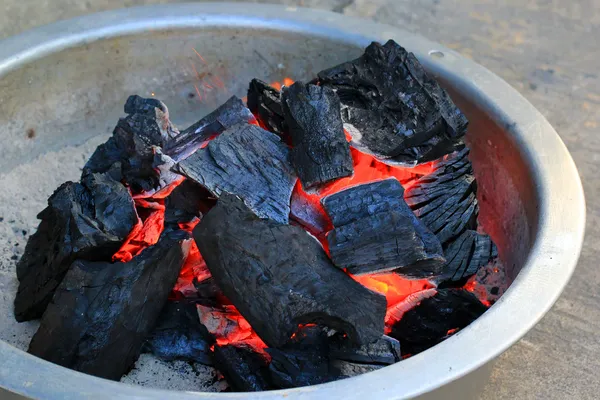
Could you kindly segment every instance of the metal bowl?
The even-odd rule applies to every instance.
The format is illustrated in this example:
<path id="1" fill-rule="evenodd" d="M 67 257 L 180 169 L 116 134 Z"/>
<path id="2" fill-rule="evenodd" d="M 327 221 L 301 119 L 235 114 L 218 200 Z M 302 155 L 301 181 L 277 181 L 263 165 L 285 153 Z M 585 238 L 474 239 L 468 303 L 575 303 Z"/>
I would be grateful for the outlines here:
<path id="1" fill-rule="evenodd" d="M 557 299 L 575 268 L 583 240 L 585 213 L 583 192 L 576 167 L 558 135 L 538 111 L 514 89 L 491 72 L 451 50 L 420 37 L 389 26 L 320 11 L 253 4 L 202 3 L 153 6 L 106 12 L 45 26 L 0 42 L 0 149 L 0 171 L 9 171 L 47 152 L 80 143 L 96 135 L 107 135 L 120 114 L 127 94 L 150 95 L 154 93 L 169 105 L 173 118 L 181 127 L 197 119 L 231 94 L 243 95 L 248 81 L 253 77 L 276 81 L 288 76 L 298 79 L 307 78 L 323 68 L 358 56 L 369 42 L 392 38 L 416 54 L 428 71 L 438 77 L 470 119 L 468 138 L 479 186 L 482 224 L 494 237 L 513 283 L 504 296 L 479 319 L 446 341 L 422 353 L 394 365 L 354 378 L 306 388 L 252 394 L 171 392 L 131 386 L 89 376 L 54 365 L 0 341 L 0 386 L 8 391 L 33 398 L 178 398 L 259 398 L 263 399 L 338 398 L 464 398 L 475 392 L 486 382 L 491 362 L 536 324 Z M 210 90 L 204 86 L 202 104 L 193 86 L 197 79 L 190 63 L 221 78 L 227 90 Z M 29 140 L 24 132 L 29 125 L 38 126 L 36 140 Z M 193 46 L 203 55 L 206 65 L 192 51 Z"/>

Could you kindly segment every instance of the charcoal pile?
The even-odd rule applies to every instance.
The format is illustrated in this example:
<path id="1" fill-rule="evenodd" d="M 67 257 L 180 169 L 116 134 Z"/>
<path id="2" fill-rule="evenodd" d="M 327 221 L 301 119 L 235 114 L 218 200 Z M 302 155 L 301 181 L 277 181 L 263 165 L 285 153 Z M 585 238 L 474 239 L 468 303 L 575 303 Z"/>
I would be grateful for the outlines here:
<path id="1" fill-rule="evenodd" d="M 150 353 L 167 363 L 182 361 L 214 367 L 232 391 L 258 391 L 306 386 L 334 381 L 383 368 L 438 344 L 483 314 L 491 302 L 478 287 L 477 273 L 499 259 L 496 246 L 478 223 L 477 186 L 464 137 L 469 122 L 435 80 L 426 73 L 414 55 L 391 40 L 384 45 L 372 43 L 360 58 L 322 71 L 310 80 L 275 87 L 255 78 L 249 85 L 246 104 L 236 95 L 183 131 L 172 124 L 167 106 L 159 100 L 130 96 L 110 138 L 97 148 L 84 167 L 80 182 L 65 182 L 50 197 L 16 270 L 20 284 L 14 310 L 17 321 L 40 319 L 40 325 L 29 346 L 30 354 L 78 371 L 117 381 L 130 371 L 141 353 Z"/>

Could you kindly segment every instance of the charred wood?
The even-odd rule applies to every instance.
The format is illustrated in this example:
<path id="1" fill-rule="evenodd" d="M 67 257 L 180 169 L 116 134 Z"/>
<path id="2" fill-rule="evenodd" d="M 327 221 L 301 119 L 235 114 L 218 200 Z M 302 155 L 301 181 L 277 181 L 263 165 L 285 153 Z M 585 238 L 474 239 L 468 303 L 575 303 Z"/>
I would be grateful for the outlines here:
<path id="1" fill-rule="evenodd" d="M 258 79 L 253 79 L 250 83 L 247 95 L 247 101 L 248 107 L 253 114 L 258 117 L 259 122 L 268 130 L 281 136 L 287 129 L 281 99 L 281 93 L 276 89 L 270 86 L 266 83 Z"/>
<path id="2" fill-rule="evenodd" d="M 213 364 L 215 368 L 221 372 L 230 386 L 234 391 L 245 392 L 255 392 L 273 389 L 269 381 L 267 369 L 268 365 L 268 360 L 262 355 L 253 351 L 251 348 L 243 346 L 225 345 L 215 345 L 213 355 Z"/>

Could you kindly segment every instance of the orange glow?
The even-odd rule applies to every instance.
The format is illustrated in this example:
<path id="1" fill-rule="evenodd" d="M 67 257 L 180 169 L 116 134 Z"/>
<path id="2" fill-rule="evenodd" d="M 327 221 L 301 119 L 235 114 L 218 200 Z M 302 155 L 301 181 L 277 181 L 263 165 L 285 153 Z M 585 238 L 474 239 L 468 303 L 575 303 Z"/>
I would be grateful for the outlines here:
<path id="1" fill-rule="evenodd" d="M 451 329 L 447 331 L 447 336 L 449 336 L 453 334 L 458 331 L 458 328 L 453 328 L 455 329 Z"/>
<path id="2" fill-rule="evenodd" d="M 488 299 L 488 294 L 485 286 L 477 282 L 477 275 L 473 275 L 467 282 L 464 286 L 464 289 L 473 293 L 485 306 L 490 307 L 492 303 Z"/>
<path id="3" fill-rule="evenodd" d="M 205 65 L 206 64 L 208 63 L 206 61 L 195 48 L 192 48 L 192 49 L 195 53 Z"/>
<path id="4" fill-rule="evenodd" d="M 406 312 L 418 305 L 424 299 L 432 297 L 438 292 L 432 288 L 412 293 L 407 296 L 403 300 L 392 306 L 388 306 L 385 318 L 385 330 L 386 334 L 390 332 L 393 325 L 401 319 L 405 312 Z"/>
<path id="5" fill-rule="evenodd" d="M 395 273 L 384 273 L 382 274 L 365 275 L 357 276 L 352 276 L 353 279 L 370 289 L 386 296 L 388 308 L 392 307 L 406 299 L 411 294 L 436 287 L 429 281 L 425 279 L 415 280 L 405 278 Z"/>
<path id="6" fill-rule="evenodd" d="M 196 290 L 193 284 L 194 279 L 201 282 L 211 277 L 211 275 L 205 262 L 201 255 L 195 242 L 192 242 L 188 256 L 185 261 L 183 266 L 180 271 L 177 281 L 173 290 L 173 292 L 179 292 L 184 297 L 194 297 Z M 179 298 L 178 293 L 173 293 L 171 297 L 174 298 Z"/>
<path id="7" fill-rule="evenodd" d="M 288 77 L 285 77 L 283 80 L 283 85 L 286 86 L 291 86 L 294 82 L 294 80 Z"/>

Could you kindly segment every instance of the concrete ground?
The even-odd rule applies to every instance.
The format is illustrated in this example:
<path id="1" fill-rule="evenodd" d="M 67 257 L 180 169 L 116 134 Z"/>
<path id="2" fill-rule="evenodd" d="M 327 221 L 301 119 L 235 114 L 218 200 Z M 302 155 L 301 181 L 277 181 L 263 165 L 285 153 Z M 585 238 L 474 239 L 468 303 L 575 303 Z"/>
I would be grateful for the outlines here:
<path id="1" fill-rule="evenodd" d="M 600 399 L 600 382 L 596 372 L 600 366 L 600 273 L 596 260 L 600 247 L 600 209 L 597 204 L 600 193 L 600 152 L 600 59 L 600 0 L 508 0 L 504 1 L 476 0 L 271 0 L 285 4 L 327 9 L 344 14 L 369 18 L 415 32 L 455 49 L 496 73 L 516 88 L 538 108 L 558 131 L 573 156 L 582 176 L 588 202 L 588 219 L 586 240 L 578 268 L 569 285 L 550 313 L 523 339 L 503 355 L 495 366 L 492 378 L 481 397 L 485 399 Z M 4 9 L 0 16 L 0 39 L 32 27 L 83 14 L 114 8 L 169 1 L 161 0 L 3 0 Z"/>

